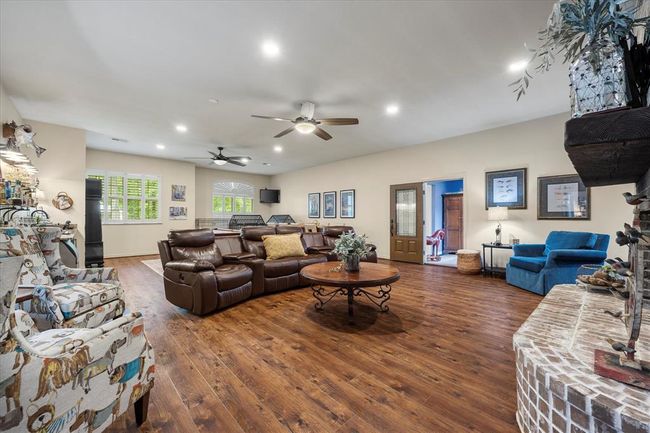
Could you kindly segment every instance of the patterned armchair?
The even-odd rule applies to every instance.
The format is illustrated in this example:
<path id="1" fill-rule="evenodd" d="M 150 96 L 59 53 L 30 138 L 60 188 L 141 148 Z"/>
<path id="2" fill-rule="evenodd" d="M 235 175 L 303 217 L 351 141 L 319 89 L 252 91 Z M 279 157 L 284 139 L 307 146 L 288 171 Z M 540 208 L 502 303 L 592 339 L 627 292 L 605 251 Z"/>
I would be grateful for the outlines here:
<path id="1" fill-rule="evenodd" d="M 55 328 L 88 327 L 95 327 L 121 316 L 125 308 L 122 289 L 117 278 L 117 271 L 112 268 L 75 269 L 66 267 L 61 261 L 58 246 L 61 230 L 56 227 L 39 227 L 34 230 L 28 227 L 2 227 L 0 231 L 0 257 L 20 256 L 24 259 L 15 287 L 33 287 L 33 297 L 29 305 L 30 315 L 40 330 Z"/>
<path id="2" fill-rule="evenodd" d="M 15 310 L 16 280 L 24 265 L 22 257 L 2 257 L 0 261 L 0 398 L 0 431 L 14 433 L 44 433 L 87 432 L 98 433 L 104 430 L 133 403 L 137 422 L 140 426 L 146 419 L 149 393 L 154 383 L 155 364 L 153 350 L 145 336 L 143 320 L 140 314 L 130 314 L 93 328 L 55 329 L 39 332 L 28 314 L 20 310 Z"/>

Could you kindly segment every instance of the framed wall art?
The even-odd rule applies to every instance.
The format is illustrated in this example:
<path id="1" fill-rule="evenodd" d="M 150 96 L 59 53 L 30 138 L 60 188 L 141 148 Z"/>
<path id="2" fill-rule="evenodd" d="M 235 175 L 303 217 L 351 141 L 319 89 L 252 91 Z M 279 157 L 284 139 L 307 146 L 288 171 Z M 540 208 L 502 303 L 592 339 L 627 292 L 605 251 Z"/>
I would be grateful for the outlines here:
<path id="1" fill-rule="evenodd" d="M 337 206 L 336 201 L 336 191 L 329 192 L 323 192 L 323 218 L 336 218 L 337 210 L 336 211 Z"/>
<path id="2" fill-rule="evenodd" d="M 562 175 L 558 176 L 538 177 L 538 219 L 555 219 L 590 220 L 590 188 L 585 187 L 578 175 Z"/>
<path id="3" fill-rule="evenodd" d="M 493 207 L 507 207 L 510 209 L 527 209 L 527 168 L 514 169 L 486 172 L 486 196 L 485 205 L 486 209 Z"/>
<path id="4" fill-rule="evenodd" d="M 355 218 L 355 191 L 353 188 L 348 190 L 340 190 L 340 218 Z"/>
<path id="5" fill-rule="evenodd" d="M 320 193 L 308 193 L 308 218 L 320 218 Z"/>
<path id="6" fill-rule="evenodd" d="M 186 185 L 177 185 L 173 184 L 171 185 L 172 193 L 172 201 L 182 201 L 182 202 L 186 201 Z"/>
<path id="7" fill-rule="evenodd" d="M 187 207 L 183 207 L 171 206 L 173 207 L 169 207 L 169 219 L 172 220 L 186 220 L 187 218 Z"/>

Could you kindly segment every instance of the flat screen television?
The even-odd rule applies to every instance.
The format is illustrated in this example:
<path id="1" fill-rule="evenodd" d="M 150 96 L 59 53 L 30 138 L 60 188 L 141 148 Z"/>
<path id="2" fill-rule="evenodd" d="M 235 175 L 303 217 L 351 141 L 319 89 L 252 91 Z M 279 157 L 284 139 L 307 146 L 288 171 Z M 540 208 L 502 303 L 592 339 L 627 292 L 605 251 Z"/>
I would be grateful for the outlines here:
<path id="1" fill-rule="evenodd" d="M 270 189 L 261 189 L 260 192 L 260 203 L 280 203 L 280 190 Z"/>

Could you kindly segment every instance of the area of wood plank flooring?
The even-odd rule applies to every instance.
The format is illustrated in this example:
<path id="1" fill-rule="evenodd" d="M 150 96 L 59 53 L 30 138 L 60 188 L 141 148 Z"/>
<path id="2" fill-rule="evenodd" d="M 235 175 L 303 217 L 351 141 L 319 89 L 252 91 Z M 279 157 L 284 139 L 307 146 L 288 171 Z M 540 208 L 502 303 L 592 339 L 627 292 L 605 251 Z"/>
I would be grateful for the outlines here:
<path id="1" fill-rule="evenodd" d="M 309 287 L 253 299 L 221 312 L 198 318 L 168 303 L 164 297 L 162 277 L 140 262 L 150 256 L 107 260 L 107 265 L 116 266 L 125 290 L 128 308 L 144 313 L 146 332 L 156 352 L 156 378 L 150 401 L 149 418 L 140 431 L 158 432 L 279 433 L 317 432 L 322 433 L 440 433 L 449 432 L 516 433 L 515 410 L 515 368 L 511 342 L 513 334 L 542 298 L 506 284 L 503 280 L 458 274 L 456 269 L 390 262 L 401 270 L 401 280 L 394 285 L 387 314 L 360 299 L 353 324 L 348 322 L 346 301 L 342 298 L 326 305 L 324 312 L 316 312 Z M 133 408 L 115 422 L 108 432 L 137 432 Z"/>

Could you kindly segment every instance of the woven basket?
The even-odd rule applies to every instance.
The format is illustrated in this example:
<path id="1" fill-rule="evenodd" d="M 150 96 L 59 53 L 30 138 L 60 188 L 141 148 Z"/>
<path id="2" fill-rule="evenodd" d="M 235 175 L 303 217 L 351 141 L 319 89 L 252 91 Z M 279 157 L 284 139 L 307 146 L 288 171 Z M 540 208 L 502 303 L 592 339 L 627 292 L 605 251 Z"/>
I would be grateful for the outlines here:
<path id="1" fill-rule="evenodd" d="M 473 250 L 467 250 L 463 249 L 457 251 L 457 268 L 460 274 L 479 274 L 481 271 L 481 262 L 480 255 L 479 251 Z"/>

